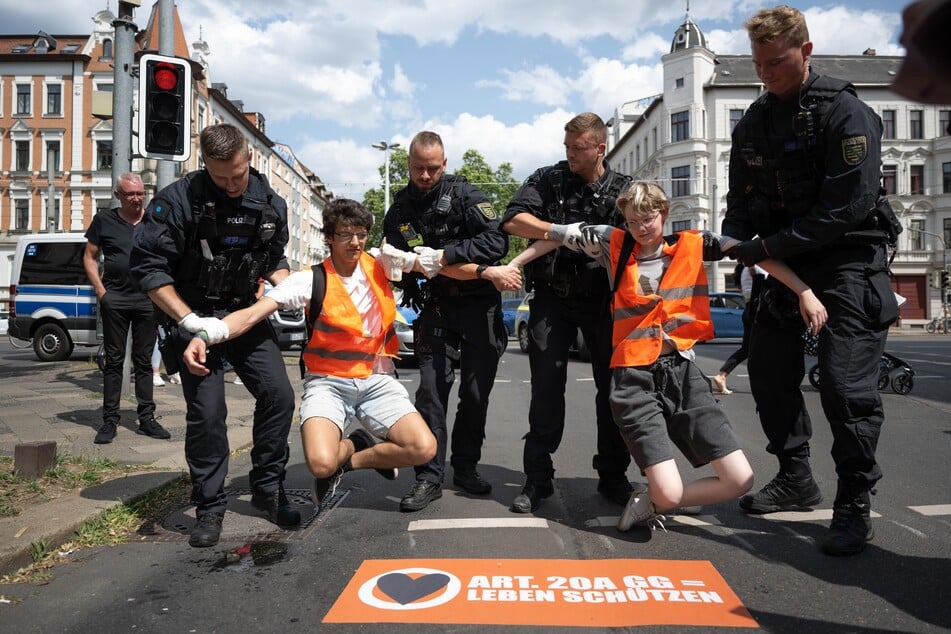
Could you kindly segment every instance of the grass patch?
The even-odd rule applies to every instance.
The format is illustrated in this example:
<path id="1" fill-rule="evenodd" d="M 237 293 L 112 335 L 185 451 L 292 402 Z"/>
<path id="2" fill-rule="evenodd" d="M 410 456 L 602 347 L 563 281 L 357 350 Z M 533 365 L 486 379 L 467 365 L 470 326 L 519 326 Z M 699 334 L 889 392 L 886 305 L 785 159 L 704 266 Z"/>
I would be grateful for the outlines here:
<path id="1" fill-rule="evenodd" d="M 10 575 L 0 577 L 0 583 L 4 584 L 37 582 L 50 578 L 53 566 L 66 561 L 65 554 L 81 548 L 125 543 L 142 527 L 152 521 L 161 512 L 173 504 L 186 504 L 190 490 L 190 478 L 183 474 L 163 486 L 149 492 L 131 504 L 119 503 L 101 513 L 96 517 L 83 523 L 74 533 L 73 539 L 54 548 L 46 539 L 30 544 L 34 563 Z"/>
<path id="2" fill-rule="evenodd" d="M 13 457 L 0 457 L 0 516 L 15 516 L 20 514 L 25 507 L 55 499 L 68 492 L 97 484 L 106 480 L 151 468 L 131 465 L 120 465 L 109 459 L 100 457 L 90 458 L 63 453 L 57 456 L 55 463 L 39 478 L 29 478 L 18 475 L 14 470 Z"/>

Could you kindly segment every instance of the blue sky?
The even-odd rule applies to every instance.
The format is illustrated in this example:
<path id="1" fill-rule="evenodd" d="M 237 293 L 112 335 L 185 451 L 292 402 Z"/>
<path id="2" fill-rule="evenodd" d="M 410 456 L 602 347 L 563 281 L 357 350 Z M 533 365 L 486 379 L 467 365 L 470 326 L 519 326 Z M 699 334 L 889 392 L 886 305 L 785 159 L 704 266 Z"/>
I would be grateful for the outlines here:
<path id="1" fill-rule="evenodd" d="M 509 161 L 520 180 L 537 167 L 562 159 L 563 124 L 577 112 L 592 110 L 607 120 L 621 103 L 658 93 L 661 88 L 661 58 L 686 14 L 686 1 L 661 3 L 656 0 L 545 0 L 280 0 L 266 3 L 259 0 L 182 0 L 178 5 L 188 43 L 201 37 L 210 45 L 210 81 L 227 83 L 229 97 L 243 101 L 246 110 L 263 113 L 270 138 L 290 145 L 302 162 L 315 171 L 337 196 L 360 198 L 367 187 L 379 186 L 378 168 L 384 156 L 370 144 L 384 140 L 406 144 L 417 130 L 434 129 L 444 137 L 451 171 L 467 148 L 478 149 L 492 166 Z M 881 55 L 903 55 L 900 44 L 902 0 L 851 0 L 797 5 L 806 15 L 816 54 L 859 54 L 872 47 Z M 92 28 L 91 16 L 105 8 L 117 13 L 117 0 L 48 0 L 41 2 L 0 0 L 3 32 L 29 34 L 42 30 L 52 34 L 83 34 Z M 749 53 L 742 22 L 760 7 L 777 4 L 752 0 L 692 0 L 689 13 L 717 54 Z M 147 24 L 151 3 L 145 0 L 134 16 L 140 28 Z"/>

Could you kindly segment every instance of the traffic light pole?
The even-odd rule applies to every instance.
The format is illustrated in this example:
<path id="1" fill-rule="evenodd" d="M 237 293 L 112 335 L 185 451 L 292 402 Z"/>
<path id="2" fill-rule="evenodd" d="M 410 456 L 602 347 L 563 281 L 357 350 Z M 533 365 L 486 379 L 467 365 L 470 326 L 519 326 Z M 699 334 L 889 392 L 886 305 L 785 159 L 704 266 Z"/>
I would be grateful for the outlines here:
<path id="1" fill-rule="evenodd" d="M 159 53 L 163 55 L 174 56 L 174 0 L 159 0 L 158 4 L 159 14 Z M 174 178 L 174 161 L 158 160 L 156 170 L 156 191 L 160 190 L 173 182 Z M 186 143 L 190 143 L 190 131 L 186 131 Z M 192 104 L 186 104 L 189 109 Z"/>
<path id="2" fill-rule="evenodd" d="M 118 4 L 118 16 L 113 23 L 115 31 L 115 62 L 113 82 L 113 106 L 112 187 L 113 195 L 111 207 L 117 207 L 119 203 L 114 194 L 119 176 L 123 173 L 131 171 L 132 157 L 132 142 L 134 43 L 134 37 L 138 29 L 132 20 L 134 6 L 138 5 L 120 0 Z"/>
<path id="3" fill-rule="evenodd" d="M 931 236 L 935 238 L 941 242 L 942 250 L 942 269 L 943 274 L 939 277 L 946 279 L 947 275 L 951 274 L 948 270 L 947 247 L 943 237 L 939 234 L 923 230 L 913 227 L 908 227 L 909 230 Z M 949 289 L 939 284 L 939 292 L 941 293 L 942 313 L 946 325 L 949 317 L 949 308 L 948 301 Z"/>

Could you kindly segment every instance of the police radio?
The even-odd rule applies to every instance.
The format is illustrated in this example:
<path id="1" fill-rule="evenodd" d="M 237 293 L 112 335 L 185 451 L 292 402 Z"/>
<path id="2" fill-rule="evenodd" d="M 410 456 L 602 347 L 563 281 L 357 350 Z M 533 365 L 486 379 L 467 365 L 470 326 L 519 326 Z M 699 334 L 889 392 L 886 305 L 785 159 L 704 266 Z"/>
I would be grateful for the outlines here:
<path id="1" fill-rule="evenodd" d="M 799 140 L 805 140 L 815 135 L 815 125 L 812 111 L 804 109 L 792 117 L 792 128 L 795 135 Z"/>

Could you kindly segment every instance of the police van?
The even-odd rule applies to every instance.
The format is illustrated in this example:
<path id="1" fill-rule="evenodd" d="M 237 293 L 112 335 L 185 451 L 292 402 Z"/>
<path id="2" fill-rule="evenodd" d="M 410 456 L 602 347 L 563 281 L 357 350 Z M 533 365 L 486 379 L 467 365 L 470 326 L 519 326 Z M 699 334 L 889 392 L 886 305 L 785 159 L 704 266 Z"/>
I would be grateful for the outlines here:
<path id="1" fill-rule="evenodd" d="M 22 340 L 31 340 L 36 356 L 42 361 L 55 361 L 68 359 L 75 346 L 98 346 L 102 343 L 101 328 L 97 328 L 98 307 L 96 294 L 86 275 L 83 265 L 83 257 L 87 241 L 82 233 L 52 233 L 20 236 L 16 247 L 11 274 L 10 297 L 9 336 Z"/>

